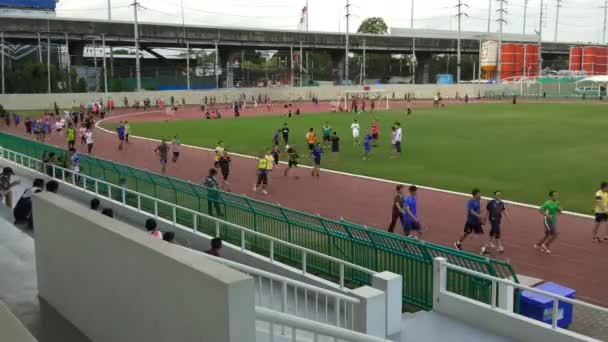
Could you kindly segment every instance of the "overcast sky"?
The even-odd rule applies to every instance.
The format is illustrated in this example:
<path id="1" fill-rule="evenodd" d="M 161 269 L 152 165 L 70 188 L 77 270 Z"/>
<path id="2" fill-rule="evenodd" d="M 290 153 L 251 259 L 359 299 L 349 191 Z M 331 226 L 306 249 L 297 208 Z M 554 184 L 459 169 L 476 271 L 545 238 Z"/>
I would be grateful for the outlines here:
<path id="1" fill-rule="evenodd" d="M 301 11 L 307 0 L 183 0 L 186 24 L 198 25 L 257 27 L 271 29 L 297 29 Z M 573 41 L 598 42 L 602 40 L 604 15 L 603 0 L 563 0 L 559 18 L 558 41 Z M 362 20 L 371 16 L 384 17 L 389 27 L 409 27 L 411 15 L 411 0 L 352 0 L 350 32 L 355 32 Z M 414 28 L 457 29 L 457 0 L 415 0 Z M 346 28 L 345 9 L 346 0 L 309 0 L 309 29 L 315 31 L 339 31 L 344 32 Z M 182 23 L 180 0 L 139 0 L 144 9 L 139 12 L 140 20 L 145 21 L 173 23 Z M 107 19 L 107 8 L 108 0 L 60 0 L 57 10 L 57 16 L 103 19 Z M 487 31 L 489 0 L 461 0 L 469 6 L 462 9 L 469 17 L 463 17 L 461 29 L 472 31 Z M 506 0 L 505 32 L 521 33 L 523 29 L 524 0 Z M 544 0 L 544 13 L 543 40 L 553 41 L 556 21 L 556 0 Z M 127 6 L 134 0 L 111 0 L 113 20 L 133 20 L 133 10 Z M 541 0 L 529 0 L 526 30 L 528 34 L 538 29 Z M 498 8 L 501 3 L 497 0 L 492 0 L 492 31 L 497 30 Z"/>

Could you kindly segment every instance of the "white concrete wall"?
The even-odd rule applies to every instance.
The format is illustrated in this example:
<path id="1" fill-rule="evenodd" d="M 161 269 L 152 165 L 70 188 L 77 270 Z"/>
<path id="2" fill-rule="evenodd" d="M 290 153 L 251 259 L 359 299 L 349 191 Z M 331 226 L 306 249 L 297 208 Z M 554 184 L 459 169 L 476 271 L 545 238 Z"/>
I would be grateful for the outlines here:
<path id="1" fill-rule="evenodd" d="M 37 341 L 31 334 L 23 325 L 12 313 L 5 304 L 0 301 L 0 341 L 15 342 L 35 342 Z"/>
<path id="2" fill-rule="evenodd" d="M 243 92 L 249 96 L 261 94 L 267 94 L 275 101 L 295 101 L 299 99 L 308 100 L 314 95 L 323 100 L 335 100 L 343 96 L 345 90 L 362 90 L 362 86 L 321 86 L 317 87 L 289 88 L 252 88 L 197 91 L 153 91 L 118 93 L 109 93 L 107 97 L 102 93 L 47 94 L 12 94 L 0 95 L 0 102 L 5 108 L 17 110 L 34 109 L 52 109 L 54 101 L 62 108 L 67 108 L 95 100 L 113 98 L 116 106 L 123 106 L 123 100 L 126 95 L 131 106 L 135 100 L 142 100 L 149 97 L 152 101 L 158 98 L 163 98 L 167 101 L 172 95 L 180 104 L 184 98 L 187 104 L 201 104 L 203 98 L 215 96 L 218 103 L 236 101 Z M 476 97 L 479 92 L 483 96 L 486 91 L 500 92 L 505 89 L 510 89 L 512 85 L 479 85 L 475 84 L 451 85 L 442 85 L 428 84 L 426 85 L 373 85 L 372 89 L 385 90 L 390 99 L 394 91 L 396 99 L 403 99 L 404 94 L 412 93 L 417 99 L 430 99 L 439 92 L 446 98 L 455 97 L 457 93 L 462 97 L 466 94 Z"/>
<path id="3" fill-rule="evenodd" d="M 34 217 L 37 270 L 39 294 L 92 340 L 97 342 L 146 341 L 222 341 L 249 342 L 255 334 L 254 281 L 248 276 L 193 253 L 184 253 L 182 248 L 163 242 L 118 221 L 85 209 L 81 205 L 57 195 L 42 193 L 34 197 Z"/>

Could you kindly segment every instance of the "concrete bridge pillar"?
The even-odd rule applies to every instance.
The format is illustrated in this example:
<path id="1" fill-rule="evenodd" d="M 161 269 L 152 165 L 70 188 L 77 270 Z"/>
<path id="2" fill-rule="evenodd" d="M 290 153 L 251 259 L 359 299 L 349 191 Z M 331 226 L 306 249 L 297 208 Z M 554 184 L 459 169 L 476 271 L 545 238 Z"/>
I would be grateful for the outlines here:
<path id="1" fill-rule="evenodd" d="M 417 65 L 415 78 L 416 84 L 428 84 L 430 81 L 430 69 L 432 61 L 432 54 L 427 52 L 417 52 L 416 55 Z"/>
<path id="2" fill-rule="evenodd" d="M 344 76 L 345 60 L 345 56 L 344 51 L 340 50 L 330 52 L 331 59 L 332 63 L 332 75 L 334 76 L 335 84 L 339 85 L 344 84 Z"/>
<path id="3" fill-rule="evenodd" d="M 220 83 L 223 87 L 228 88 L 234 88 L 234 74 L 233 65 L 235 61 L 240 55 L 240 50 L 219 47 L 219 59 L 218 63 L 222 71 L 222 80 Z"/>

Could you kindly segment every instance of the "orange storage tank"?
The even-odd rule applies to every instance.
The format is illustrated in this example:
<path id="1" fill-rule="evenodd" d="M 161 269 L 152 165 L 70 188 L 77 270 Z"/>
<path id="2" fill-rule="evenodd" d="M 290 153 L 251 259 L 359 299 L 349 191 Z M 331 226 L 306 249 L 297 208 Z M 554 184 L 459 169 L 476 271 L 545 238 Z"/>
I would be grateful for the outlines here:
<path id="1" fill-rule="evenodd" d="M 595 67 L 596 63 L 597 48 L 592 46 L 588 46 L 583 48 L 582 63 L 582 68 L 587 74 L 588 75 L 596 75 Z"/>
<path id="2" fill-rule="evenodd" d="M 533 77 L 538 76 L 539 72 L 538 64 L 539 62 L 539 55 L 538 57 L 539 48 L 537 44 L 526 44 L 525 49 L 525 75 L 528 77 Z"/>
<path id="3" fill-rule="evenodd" d="M 576 71 L 580 71 L 582 68 L 582 58 L 583 48 L 581 47 L 571 47 L 570 50 L 570 55 L 569 70 Z"/>
<path id="4" fill-rule="evenodd" d="M 608 49 L 605 47 L 596 47 L 595 73 L 598 75 L 606 75 L 608 70 Z"/>

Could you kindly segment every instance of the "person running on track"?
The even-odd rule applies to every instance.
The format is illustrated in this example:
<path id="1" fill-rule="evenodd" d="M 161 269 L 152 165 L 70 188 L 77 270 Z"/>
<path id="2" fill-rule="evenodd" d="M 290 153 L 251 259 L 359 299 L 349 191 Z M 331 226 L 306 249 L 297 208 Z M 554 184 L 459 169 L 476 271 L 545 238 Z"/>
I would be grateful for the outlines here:
<path id="1" fill-rule="evenodd" d="M 219 163 L 219 167 L 221 172 L 222 178 L 222 183 L 221 187 L 226 191 L 230 191 L 229 186 L 229 182 L 228 182 L 230 171 L 230 167 L 231 159 L 228 153 L 224 153 L 224 155 L 220 158 Z"/>
<path id="2" fill-rule="evenodd" d="M 481 214 L 481 193 L 479 189 L 472 189 L 472 198 L 468 200 L 467 205 L 467 218 L 464 229 L 464 233 L 459 240 L 454 243 L 454 247 L 460 250 L 462 250 L 463 243 L 469 235 L 473 233 L 478 235 L 483 233 L 483 218 Z"/>
<path id="3" fill-rule="evenodd" d="M 268 194 L 267 190 L 268 180 L 268 172 L 269 162 L 265 155 L 261 155 L 258 160 L 257 169 L 257 180 L 252 191 L 257 192 L 258 187 L 262 186 L 262 194 Z"/>
<path id="4" fill-rule="evenodd" d="M 403 210 L 404 198 L 403 192 L 404 186 L 400 184 L 396 186 L 395 190 L 396 192 L 395 196 L 393 199 L 391 221 L 388 228 L 388 232 L 394 233 L 394 229 L 398 219 L 405 228 L 404 217 L 405 211 Z"/>
<path id="5" fill-rule="evenodd" d="M 404 200 L 403 208 L 404 212 L 404 231 L 406 236 L 415 237 L 417 240 L 419 235 L 422 235 L 422 229 L 417 212 L 417 188 L 415 185 L 411 185 L 408 190 L 409 190 L 409 195 Z M 416 232 L 418 236 L 412 234 L 412 232 Z"/>
<path id="6" fill-rule="evenodd" d="M 125 137 L 125 141 L 128 145 L 129 141 L 129 136 L 131 129 L 130 125 L 128 121 L 125 121 L 124 123 Z"/>
<path id="7" fill-rule="evenodd" d="M 288 155 L 288 166 L 284 171 L 284 176 L 288 176 L 289 171 L 293 168 L 296 168 L 298 164 L 299 158 L 299 156 L 295 148 L 295 146 L 290 146 L 287 151 Z M 298 179 L 298 176 L 295 176 L 296 179 Z"/>
<path id="8" fill-rule="evenodd" d="M 360 126 L 357 120 L 355 119 L 351 125 L 352 134 L 353 140 L 353 145 L 359 145 L 360 143 L 359 139 L 360 133 Z"/>
<path id="9" fill-rule="evenodd" d="M 545 202 L 539 209 L 544 218 L 544 223 L 545 233 L 543 238 L 539 242 L 534 245 L 534 248 L 545 252 L 551 255 L 550 245 L 558 238 L 557 223 L 557 217 L 563 210 L 559 198 L 559 192 L 551 190 L 549 194 L 550 199 Z"/>
<path id="10" fill-rule="evenodd" d="M 316 143 L 313 148 L 311 154 L 311 158 L 313 162 L 312 176 L 315 177 L 319 178 L 320 176 L 321 161 L 322 157 L 323 151 L 319 143 Z"/>
<path id="11" fill-rule="evenodd" d="M 219 140 L 217 145 L 215 149 L 214 166 L 216 168 L 220 167 L 219 166 L 219 160 L 223 155 L 225 150 L 224 148 L 223 141 L 221 140 Z"/>
<path id="12" fill-rule="evenodd" d="M 172 160 L 173 163 L 177 163 L 178 160 L 180 155 L 181 147 L 181 142 L 177 135 L 175 135 L 173 140 L 171 144 L 171 148 L 172 152 L 173 155 Z"/>
<path id="13" fill-rule="evenodd" d="M 595 206 L 594 210 L 595 218 L 595 224 L 594 224 L 592 241 L 597 242 L 608 241 L 608 182 L 602 182 L 600 186 L 600 190 L 597 191 L 595 197 Z M 606 227 L 606 231 L 605 235 L 603 239 L 600 238 L 599 233 L 599 229 L 603 222 Z"/>
<path id="14" fill-rule="evenodd" d="M 84 136 L 87 147 L 88 154 L 91 154 L 93 149 L 94 143 L 94 137 L 93 130 L 88 128 L 84 134 Z"/>
<path id="15" fill-rule="evenodd" d="M 119 150 L 123 150 L 123 148 L 125 137 L 125 129 L 122 123 L 123 122 L 121 122 L 116 129 L 119 141 L 119 144 L 118 148 Z"/>
<path id="16" fill-rule="evenodd" d="M 160 145 L 158 145 L 154 152 L 158 155 L 161 166 L 161 173 L 164 174 L 166 173 L 167 164 L 168 160 L 169 145 L 167 144 L 165 139 L 162 139 Z"/>
<path id="17" fill-rule="evenodd" d="M 72 124 L 70 123 L 68 126 L 68 128 L 66 130 L 67 141 L 68 145 L 68 149 L 74 148 L 75 147 L 76 135 L 76 130 Z"/>
<path id="18" fill-rule="evenodd" d="M 273 162 L 275 166 L 278 166 L 280 161 L 280 150 L 278 145 L 274 145 L 271 154 L 273 158 Z"/>
<path id="19" fill-rule="evenodd" d="M 499 253 L 503 253 L 504 249 L 501 238 L 501 224 L 503 215 L 510 223 L 510 219 L 507 210 L 503 201 L 503 196 L 501 191 L 495 191 L 493 199 L 486 204 L 486 221 L 489 221 L 491 228 L 488 242 L 482 246 L 480 254 L 485 255 L 490 254 L 489 248 L 495 248 L 494 242 L 496 242 L 498 247 L 497 250 Z"/>

